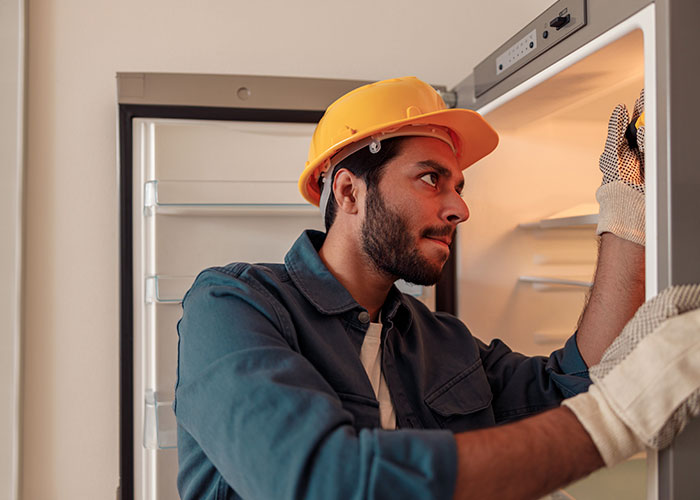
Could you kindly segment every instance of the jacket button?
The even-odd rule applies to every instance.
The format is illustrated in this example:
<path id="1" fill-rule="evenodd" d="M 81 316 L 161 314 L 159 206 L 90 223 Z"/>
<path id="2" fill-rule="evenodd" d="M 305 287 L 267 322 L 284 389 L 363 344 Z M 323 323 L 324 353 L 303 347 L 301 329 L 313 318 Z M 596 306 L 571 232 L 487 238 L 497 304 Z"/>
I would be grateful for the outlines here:
<path id="1" fill-rule="evenodd" d="M 370 315 L 367 311 L 363 311 L 358 314 L 358 318 L 361 323 L 365 324 L 370 322 Z"/>

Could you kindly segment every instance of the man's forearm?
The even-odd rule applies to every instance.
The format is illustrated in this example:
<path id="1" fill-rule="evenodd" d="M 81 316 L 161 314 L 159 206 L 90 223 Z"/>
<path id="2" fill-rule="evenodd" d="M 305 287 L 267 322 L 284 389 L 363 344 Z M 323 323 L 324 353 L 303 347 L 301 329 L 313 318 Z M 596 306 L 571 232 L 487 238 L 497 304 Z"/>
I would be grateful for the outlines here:
<path id="1" fill-rule="evenodd" d="M 581 318 L 577 336 L 577 345 L 585 362 L 589 367 L 598 363 L 606 350 L 645 299 L 645 247 L 606 232 L 601 235 L 600 248 L 594 282 L 588 301 Z"/>
<path id="2" fill-rule="evenodd" d="M 455 499 L 535 499 L 585 476 L 605 464 L 587 433 L 572 412 L 567 408 L 561 407 L 515 423 L 456 435 L 458 464 Z"/>

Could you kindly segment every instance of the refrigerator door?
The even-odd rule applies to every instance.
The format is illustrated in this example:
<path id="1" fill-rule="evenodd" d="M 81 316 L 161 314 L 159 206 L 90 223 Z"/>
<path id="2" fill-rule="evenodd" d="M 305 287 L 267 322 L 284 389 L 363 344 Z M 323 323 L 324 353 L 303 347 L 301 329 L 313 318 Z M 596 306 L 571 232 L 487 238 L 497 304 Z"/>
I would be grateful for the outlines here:
<path id="1" fill-rule="evenodd" d="M 698 218 L 690 215 L 700 213 L 700 179 L 689 123 L 694 123 L 699 108 L 692 90 L 699 74 L 696 65 L 683 69 L 691 47 L 698 47 L 700 33 L 691 21 L 699 9 L 688 2 L 609 2 L 587 1 L 588 24 L 544 54 L 535 57 L 513 74 L 486 89 L 478 89 L 478 75 L 470 75 L 454 89 L 458 105 L 480 111 L 499 131 L 502 140 L 496 152 L 466 172 L 466 197 L 473 217 L 461 229 L 458 267 L 459 314 L 480 337 L 502 337 L 518 349 L 530 354 L 548 352 L 574 331 L 596 255 L 594 231 L 597 208 L 593 195 L 601 179 L 596 165 L 605 140 L 608 116 L 615 105 L 624 102 L 630 109 L 641 87 L 645 88 L 646 126 L 646 291 L 649 298 L 670 284 L 696 282 L 700 279 L 700 267 L 697 262 L 700 230 Z M 648 453 L 647 498 L 695 498 L 700 484 L 696 473 L 700 455 L 700 424 L 693 422 L 672 447 L 659 454 Z M 544 23 L 538 18 L 486 60 L 494 64 L 512 41 L 518 42 Z M 576 498 L 605 498 L 598 492 L 575 485 Z M 627 471 L 619 475 L 620 480 L 636 489 L 645 476 L 640 471 L 632 481 Z M 561 1 L 551 8 L 563 9 L 568 2 Z M 640 492 L 627 493 L 638 499 Z M 600 480 L 597 473 L 589 483 Z"/>
<path id="2" fill-rule="evenodd" d="M 700 3 L 694 0 L 656 0 L 657 100 L 657 164 L 656 211 L 651 216 L 658 220 L 657 245 L 657 281 L 659 291 L 671 284 L 700 283 L 700 216 L 700 171 L 698 161 L 697 118 L 700 114 L 700 101 L 697 97 L 700 67 L 697 63 L 697 49 L 700 45 L 700 31 L 697 26 L 697 20 L 700 16 Z M 670 447 L 658 454 L 658 462 L 653 464 L 654 472 L 650 498 L 681 500 L 697 499 L 700 488 L 700 476 L 697 471 L 700 460 L 700 419 L 696 418 L 683 432 Z"/>
<path id="3" fill-rule="evenodd" d="M 501 338 L 515 350 L 531 355 L 546 354 L 559 347 L 574 333 L 593 275 L 597 251 L 595 229 L 598 209 L 594 194 L 602 179 L 597 162 L 605 140 L 610 112 L 620 102 L 631 108 L 645 83 L 644 32 L 636 22 L 630 29 L 618 32 L 581 49 L 574 62 L 562 61 L 550 67 L 546 75 L 523 91 L 518 88 L 478 109 L 500 134 L 500 145 L 494 153 L 465 173 L 465 198 L 473 215 L 460 230 L 458 270 L 459 316 L 482 339 Z M 646 467 L 643 454 L 616 468 L 595 474 L 586 480 L 567 487 L 566 491 L 578 500 L 609 498 L 634 500 L 644 495 Z"/>

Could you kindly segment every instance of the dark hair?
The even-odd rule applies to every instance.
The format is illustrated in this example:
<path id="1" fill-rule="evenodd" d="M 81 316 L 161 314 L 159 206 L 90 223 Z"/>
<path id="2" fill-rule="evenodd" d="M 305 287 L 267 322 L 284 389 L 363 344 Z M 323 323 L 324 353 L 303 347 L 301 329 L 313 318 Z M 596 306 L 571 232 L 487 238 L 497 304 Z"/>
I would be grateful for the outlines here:
<path id="1" fill-rule="evenodd" d="M 336 165 L 328 182 L 332 182 L 338 170 L 344 168 L 363 180 L 367 187 L 368 192 L 379 184 L 385 165 L 399 153 L 402 140 L 407 137 L 395 137 L 381 141 L 381 149 L 376 153 L 371 153 L 368 147 L 365 147 L 346 158 L 337 165 Z M 337 204 L 332 192 L 327 203 L 325 215 L 325 221 L 326 233 L 334 222 L 337 211 Z M 323 181 L 319 178 L 319 187 L 322 193 L 323 187 Z"/>

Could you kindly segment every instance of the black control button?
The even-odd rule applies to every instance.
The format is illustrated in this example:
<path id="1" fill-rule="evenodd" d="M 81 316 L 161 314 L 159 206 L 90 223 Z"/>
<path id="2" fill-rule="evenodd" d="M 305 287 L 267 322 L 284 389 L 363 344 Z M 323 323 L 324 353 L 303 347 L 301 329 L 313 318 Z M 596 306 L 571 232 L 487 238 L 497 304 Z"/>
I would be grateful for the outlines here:
<path id="1" fill-rule="evenodd" d="M 558 30 L 560 29 L 570 22 L 570 14 L 565 15 L 567 16 L 559 16 L 554 19 L 549 23 L 550 27 L 556 28 Z"/>
<path id="2" fill-rule="evenodd" d="M 549 35 L 548 31 L 546 30 L 544 30 L 542 34 L 542 37 L 545 39 L 547 39 Z"/>
<path id="3" fill-rule="evenodd" d="M 531 41 L 529 44 L 529 47 L 532 48 L 534 47 L 534 42 Z"/>

